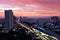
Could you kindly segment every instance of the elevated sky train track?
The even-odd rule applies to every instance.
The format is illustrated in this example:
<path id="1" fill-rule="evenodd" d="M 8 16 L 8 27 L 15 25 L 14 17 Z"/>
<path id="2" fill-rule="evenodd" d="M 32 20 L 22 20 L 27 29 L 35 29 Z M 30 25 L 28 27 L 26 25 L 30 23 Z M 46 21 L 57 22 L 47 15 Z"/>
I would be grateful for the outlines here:
<path id="1" fill-rule="evenodd" d="M 57 34 L 56 33 L 49 30 L 45 30 L 44 28 L 41 28 L 41 27 L 31 26 L 31 27 L 29 27 L 26 25 L 17 21 L 16 22 L 23 27 L 29 30 L 30 32 L 34 33 L 34 31 L 32 30 L 32 28 L 36 29 L 42 32 L 49 35 L 58 38 L 57 40 L 59 40 L 60 39 L 60 35 Z M 42 38 L 44 38 L 42 37 Z M 43 40 L 44 40 L 44 39 Z"/>

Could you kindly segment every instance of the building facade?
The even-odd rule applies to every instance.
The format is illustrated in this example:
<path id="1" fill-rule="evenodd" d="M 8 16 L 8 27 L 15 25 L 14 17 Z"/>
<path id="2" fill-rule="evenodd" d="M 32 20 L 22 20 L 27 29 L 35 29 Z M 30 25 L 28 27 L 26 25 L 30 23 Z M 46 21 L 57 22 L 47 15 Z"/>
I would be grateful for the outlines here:
<path id="1" fill-rule="evenodd" d="M 13 28 L 14 23 L 13 20 L 13 14 L 12 10 L 5 10 L 5 24 L 4 29 L 3 27 L 4 32 L 8 32 L 11 28 Z"/>

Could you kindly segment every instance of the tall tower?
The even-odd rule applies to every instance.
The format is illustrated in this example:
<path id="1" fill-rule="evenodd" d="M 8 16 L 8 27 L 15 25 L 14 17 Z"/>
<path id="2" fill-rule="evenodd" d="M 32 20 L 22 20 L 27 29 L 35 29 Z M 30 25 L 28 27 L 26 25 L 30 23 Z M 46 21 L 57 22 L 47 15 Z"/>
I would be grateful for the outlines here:
<path id="1" fill-rule="evenodd" d="M 13 19 L 13 14 L 12 10 L 5 10 L 5 26 L 3 30 L 6 32 L 8 32 L 12 27 L 13 29 L 13 22 L 14 24 Z"/>

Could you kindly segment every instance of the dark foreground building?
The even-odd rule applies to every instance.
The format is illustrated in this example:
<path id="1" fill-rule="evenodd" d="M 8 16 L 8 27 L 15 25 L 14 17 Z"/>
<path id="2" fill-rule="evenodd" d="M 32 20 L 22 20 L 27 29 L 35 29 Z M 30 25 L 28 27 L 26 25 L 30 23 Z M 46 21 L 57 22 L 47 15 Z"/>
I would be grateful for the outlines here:
<path id="1" fill-rule="evenodd" d="M 11 27 L 12 29 L 14 24 L 13 21 L 13 14 L 12 10 L 5 10 L 5 24 L 3 30 L 5 32 L 9 32 L 7 31 L 11 30 Z"/>

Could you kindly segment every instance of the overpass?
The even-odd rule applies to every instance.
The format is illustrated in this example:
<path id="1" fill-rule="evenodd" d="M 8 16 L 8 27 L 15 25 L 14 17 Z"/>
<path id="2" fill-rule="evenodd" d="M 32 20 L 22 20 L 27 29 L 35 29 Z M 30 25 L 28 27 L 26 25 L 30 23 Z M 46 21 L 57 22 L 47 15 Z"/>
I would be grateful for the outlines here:
<path id="1" fill-rule="evenodd" d="M 60 39 L 60 35 L 55 33 L 55 32 L 49 30 L 45 30 L 44 28 L 33 26 L 30 27 L 24 24 L 17 21 L 15 22 L 17 23 L 31 32 L 33 33 L 35 32 L 31 29 L 33 28 L 38 30 L 44 33 L 57 38 Z"/>

